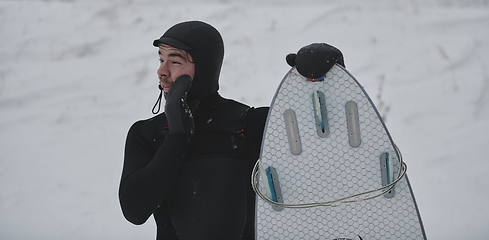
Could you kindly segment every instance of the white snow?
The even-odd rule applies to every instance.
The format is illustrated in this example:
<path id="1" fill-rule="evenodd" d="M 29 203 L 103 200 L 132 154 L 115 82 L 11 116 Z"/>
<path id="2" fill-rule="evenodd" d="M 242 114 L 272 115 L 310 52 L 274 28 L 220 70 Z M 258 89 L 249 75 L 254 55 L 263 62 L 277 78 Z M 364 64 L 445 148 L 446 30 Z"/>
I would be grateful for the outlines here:
<path id="1" fill-rule="evenodd" d="M 489 144 L 489 0 L 354 0 L 334 1 L 250 0 L 180 1 L 158 0 L 102 0 L 98 1 L 66 0 L 0 0 L 0 239 L 155 239 L 154 219 L 141 226 L 132 225 L 123 218 L 117 196 L 126 133 L 132 123 L 152 116 L 151 109 L 158 95 L 156 72 L 158 60 L 152 41 L 175 23 L 186 20 L 201 20 L 211 23 L 220 30 L 225 41 L 226 55 L 221 78 L 221 95 L 255 106 L 268 106 L 278 84 L 289 68 L 285 61 L 285 55 L 313 42 L 326 42 L 340 48 L 344 54 L 347 68 L 363 85 L 377 104 L 395 141 L 402 151 L 429 239 L 486 239 L 489 234 L 489 173 L 489 160 L 485 151 Z"/>

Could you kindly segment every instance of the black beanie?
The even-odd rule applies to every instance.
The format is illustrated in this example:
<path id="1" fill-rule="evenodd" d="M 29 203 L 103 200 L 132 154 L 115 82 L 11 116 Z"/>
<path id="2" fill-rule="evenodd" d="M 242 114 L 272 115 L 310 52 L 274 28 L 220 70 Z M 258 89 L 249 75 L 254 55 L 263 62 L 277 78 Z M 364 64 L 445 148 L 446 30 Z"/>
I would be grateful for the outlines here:
<path id="1" fill-rule="evenodd" d="M 195 73 L 191 88 L 188 93 L 187 99 L 201 99 L 218 91 L 219 87 L 218 82 L 221 68 L 224 56 L 224 46 L 222 38 L 219 32 L 212 26 L 206 23 L 198 21 L 190 21 L 176 24 L 165 32 L 160 39 L 154 40 L 153 45 L 158 48 L 160 44 L 165 44 L 179 49 L 186 50 L 192 57 L 195 64 Z"/>

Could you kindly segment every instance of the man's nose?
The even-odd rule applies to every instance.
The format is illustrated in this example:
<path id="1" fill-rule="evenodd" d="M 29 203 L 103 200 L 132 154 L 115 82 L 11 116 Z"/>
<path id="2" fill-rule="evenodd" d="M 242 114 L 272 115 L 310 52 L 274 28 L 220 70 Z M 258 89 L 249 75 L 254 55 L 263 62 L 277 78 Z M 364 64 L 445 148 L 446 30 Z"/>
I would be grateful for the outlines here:
<path id="1" fill-rule="evenodd" d="M 158 76 L 162 76 L 169 77 L 169 72 L 167 64 L 164 62 L 162 63 L 160 63 L 160 65 L 157 71 Z"/>

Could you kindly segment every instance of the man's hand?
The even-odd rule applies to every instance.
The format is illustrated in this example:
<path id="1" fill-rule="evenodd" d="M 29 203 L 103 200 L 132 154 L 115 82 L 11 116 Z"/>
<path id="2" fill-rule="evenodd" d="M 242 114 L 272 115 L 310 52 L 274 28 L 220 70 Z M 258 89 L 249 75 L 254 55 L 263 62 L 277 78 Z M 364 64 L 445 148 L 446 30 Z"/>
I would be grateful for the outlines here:
<path id="1" fill-rule="evenodd" d="M 194 123 L 192 113 L 186 101 L 186 97 L 187 93 L 191 86 L 192 80 L 189 75 L 182 75 L 175 80 L 170 89 L 167 96 L 165 106 L 165 112 L 170 130 L 170 134 L 181 134 L 192 135 L 194 130 Z"/>
<path id="2" fill-rule="evenodd" d="M 314 43 L 309 45 L 305 46 L 298 51 L 297 54 L 291 53 L 286 56 L 286 60 L 289 65 L 293 67 L 296 66 L 297 71 L 302 75 L 307 78 L 315 79 L 319 78 L 323 76 L 337 63 L 344 67 L 345 67 L 343 56 L 340 50 L 332 46 L 325 43 Z"/>

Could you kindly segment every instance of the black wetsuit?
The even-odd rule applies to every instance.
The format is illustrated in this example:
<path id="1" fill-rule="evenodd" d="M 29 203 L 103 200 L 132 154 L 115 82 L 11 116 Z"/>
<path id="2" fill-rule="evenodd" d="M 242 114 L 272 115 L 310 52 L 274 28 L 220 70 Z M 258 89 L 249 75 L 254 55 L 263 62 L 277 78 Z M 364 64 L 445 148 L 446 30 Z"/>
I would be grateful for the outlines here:
<path id="1" fill-rule="evenodd" d="M 254 207 L 254 194 L 251 188 L 250 179 L 252 166 L 258 158 L 267 108 L 250 109 L 246 106 L 231 100 L 227 100 L 216 95 L 202 101 L 195 116 L 196 129 L 190 147 L 185 158 L 181 158 L 187 147 L 180 145 L 181 141 L 180 136 L 168 135 L 165 115 L 161 114 L 153 118 L 135 123 L 130 129 L 127 140 L 124 168 L 121 184 L 121 204 L 127 219 L 136 224 L 143 224 L 153 212 L 158 228 L 158 239 L 176 239 L 174 225 L 183 239 L 194 239 L 190 236 L 205 237 L 200 239 L 240 239 L 241 234 L 245 234 L 243 239 L 253 239 Z"/>
<path id="2" fill-rule="evenodd" d="M 136 122 L 129 130 L 125 148 L 124 164 L 119 192 L 120 204 L 126 219 L 135 224 L 143 224 L 153 213 L 157 226 L 157 239 L 254 239 L 254 211 L 255 197 L 250 180 L 252 167 L 259 156 L 262 136 L 267 114 L 268 108 L 251 108 L 235 101 L 222 98 L 217 92 L 217 84 L 223 52 L 216 55 L 214 49 L 222 47 L 222 40 L 213 46 L 209 44 L 217 41 L 203 41 L 194 42 L 184 39 L 193 48 L 188 51 L 195 60 L 196 72 L 192 85 L 188 93 L 188 102 L 198 102 L 198 107 L 193 109 L 194 131 L 191 137 L 184 134 L 170 133 L 165 112 L 152 118 Z M 202 34 L 202 39 L 214 34 L 216 30 L 199 22 L 192 22 L 183 25 L 184 31 L 203 30 L 199 33 L 185 34 L 185 36 Z"/>

